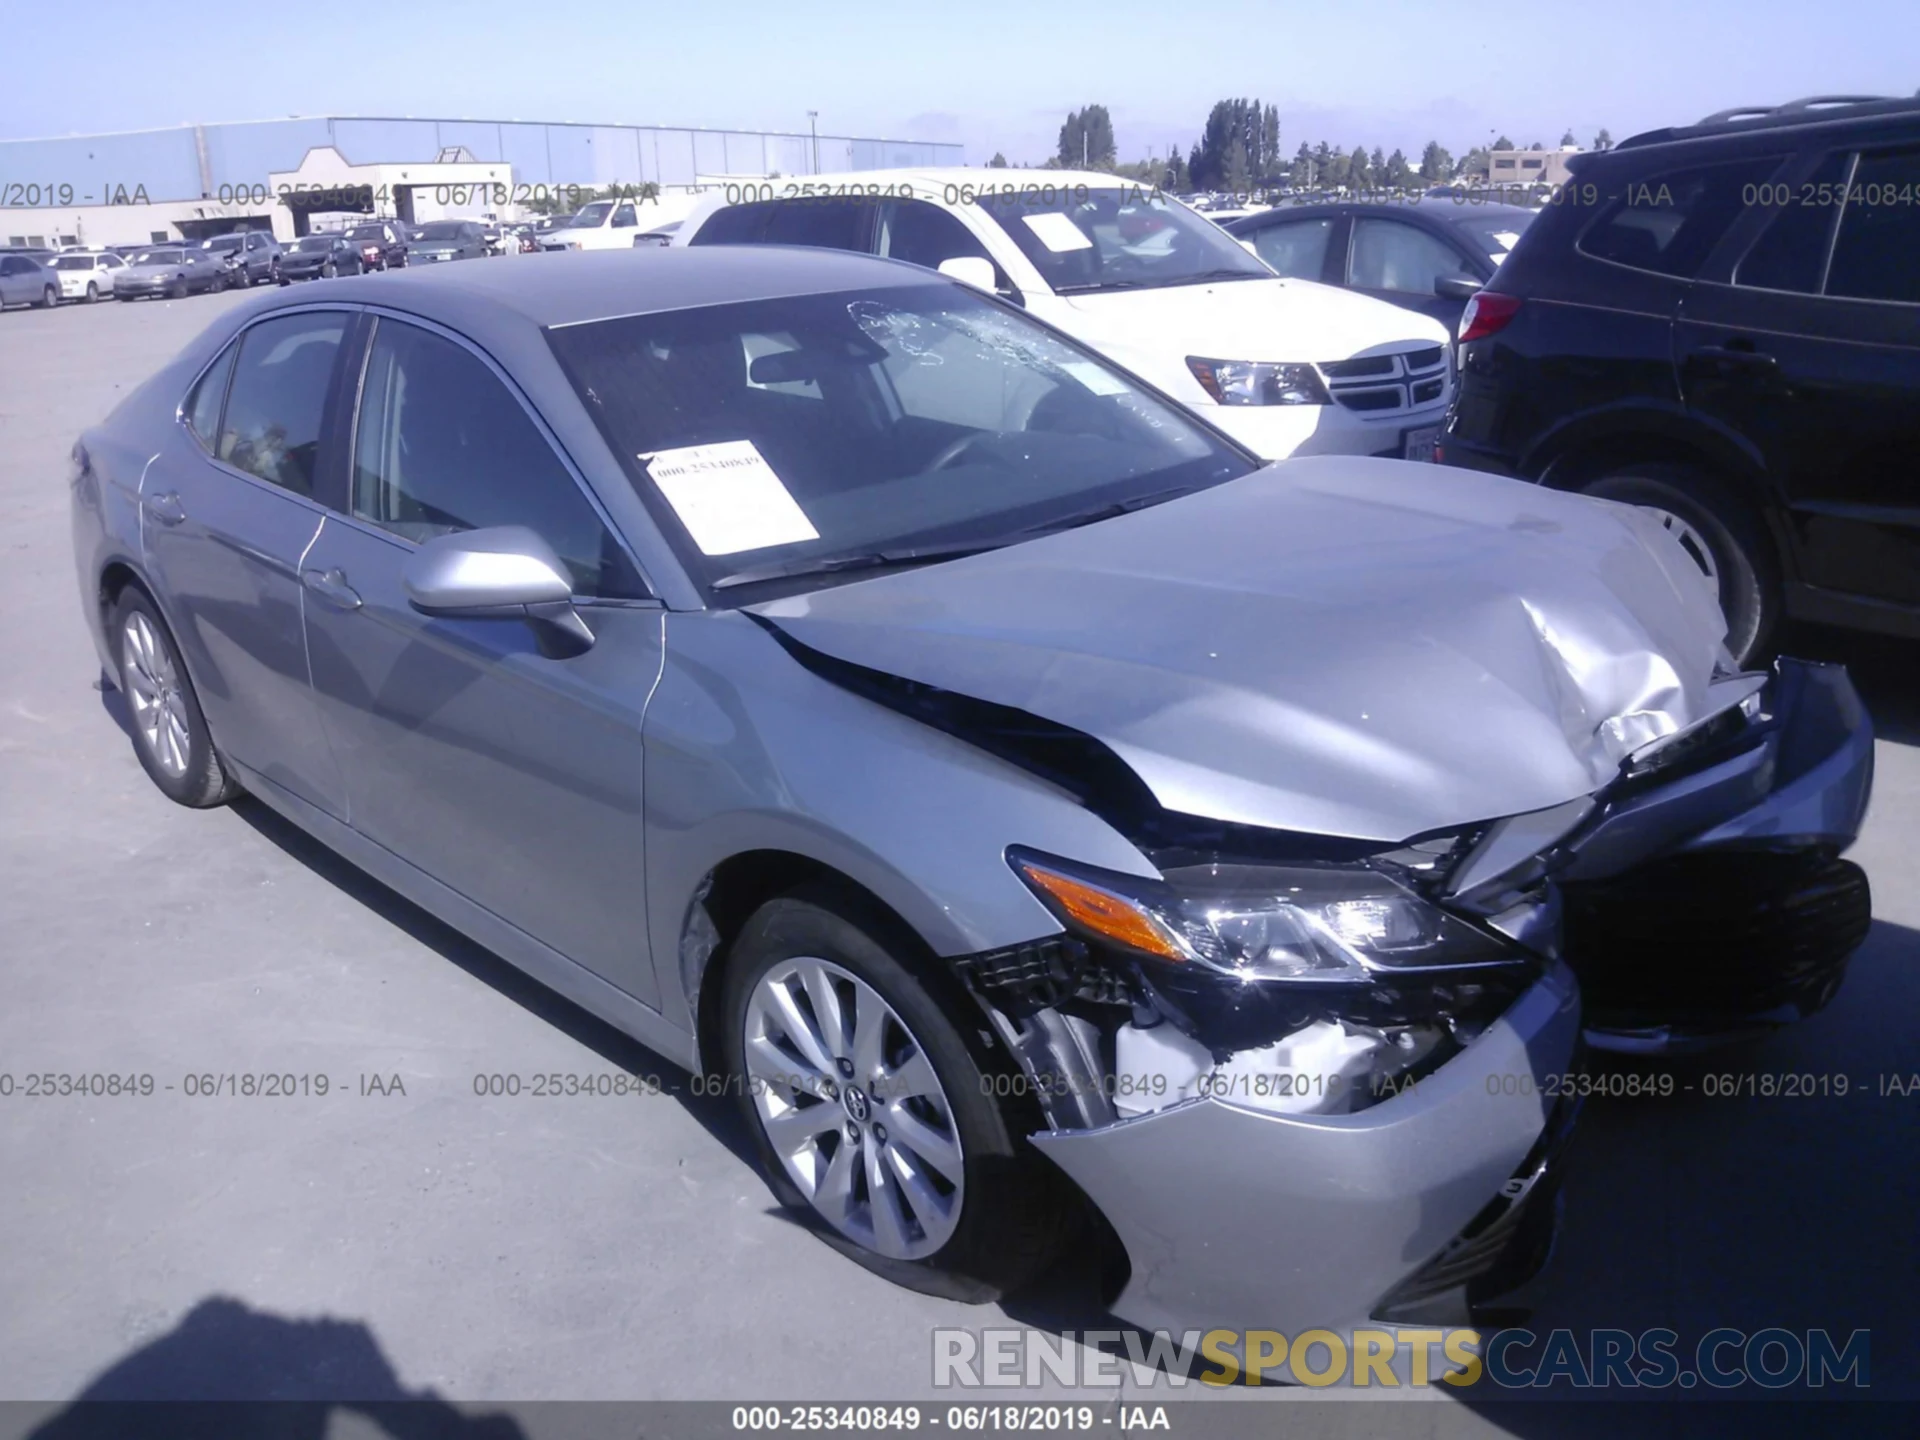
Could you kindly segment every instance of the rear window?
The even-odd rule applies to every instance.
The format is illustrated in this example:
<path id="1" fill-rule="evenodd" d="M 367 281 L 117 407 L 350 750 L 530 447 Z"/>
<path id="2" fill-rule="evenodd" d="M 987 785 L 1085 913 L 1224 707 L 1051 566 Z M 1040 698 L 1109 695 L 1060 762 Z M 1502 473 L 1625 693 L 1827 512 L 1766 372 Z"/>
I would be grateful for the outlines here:
<path id="1" fill-rule="evenodd" d="M 1689 279 L 1756 194 L 1755 188 L 1769 179 L 1778 169 L 1783 157 L 1774 156 L 1664 173 L 1627 181 L 1579 241 L 1578 248 L 1587 255 L 1645 271 Z"/>
<path id="2" fill-rule="evenodd" d="M 712 215 L 688 243 L 699 245 L 760 243 L 795 245 L 851 251 L 865 251 L 872 231 L 872 217 L 879 203 L 877 197 L 804 196 L 786 200 L 762 201 L 725 207 Z"/>

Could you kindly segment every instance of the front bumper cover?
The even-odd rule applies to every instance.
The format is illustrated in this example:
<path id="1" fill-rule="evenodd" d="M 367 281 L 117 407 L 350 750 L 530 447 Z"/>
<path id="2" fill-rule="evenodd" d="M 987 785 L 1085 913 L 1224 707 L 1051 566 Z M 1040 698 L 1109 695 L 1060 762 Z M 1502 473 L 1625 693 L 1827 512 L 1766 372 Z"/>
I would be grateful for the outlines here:
<path id="1" fill-rule="evenodd" d="M 1574 1063 L 1579 1027 L 1575 986 L 1566 968 L 1555 965 L 1504 1016 L 1449 1063 L 1392 1098 L 1352 1115 L 1278 1115 L 1207 1097 L 1101 1127 L 1036 1134 L 1032 1142 L 1076 1181 L 1113 1227 L 1131 1262 L 1131 1276 L 1112 1307 L 1116 1315 L 1150 1330 L 1272 1329 L 1291 1336 L 1316 1327 L 1344 1335 L 1393 1320 L 1384 1311 L 1404 1308 L 1406 1285 L 1449 1252 L 1523 1169 L 1548 1127 L 1550 1075 L 1565 1074 Z M 1472 1258 L 1490 1267 L 1500 1262 L 1503 1245 Z M 1467 1284 L 1479 1270 L 1468 1263 L 1451 1283 Z"/>

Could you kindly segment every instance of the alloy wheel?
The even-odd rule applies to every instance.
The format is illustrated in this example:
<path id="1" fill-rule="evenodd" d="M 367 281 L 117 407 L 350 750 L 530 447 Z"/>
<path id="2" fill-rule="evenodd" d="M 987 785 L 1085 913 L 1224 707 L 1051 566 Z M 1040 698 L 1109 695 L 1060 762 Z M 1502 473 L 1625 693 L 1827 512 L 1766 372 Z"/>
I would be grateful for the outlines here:
<path id="1" fill-rule="evenodd" d="M 123 670 L 137 734 L 152 759 L 170 776 L 179 777 L 186 773 L 191 745 L 191 732 L 178 676 L 171 654 L 146 616 L 136 611 L 127 616 L 122 633 Z"/>
<path id="2" fill-rule="evenodd" d="M 816 957 L 796 957 L 773 965 L 756 983 L 747 1001 L 743 1053 L 748 1082 L 761 1125 L 788 1176 L 825 1220 L 847 1238 L 883 1256 L 912 1261 L 934 1255 L 952 1238 L 964 1203 L 964 1153 L 953 1111 L 925 1050 L 892 1006 L 870 984 L 838 965 Z"/>
<path id="3" fill-rule="evenodd" d="M 1699 530 L 1679 515 L 1658 507 L 1646 507 L 1682 546 L 1717 590 L 1720 582 L 1719 568 L 1711 546 Z"/>

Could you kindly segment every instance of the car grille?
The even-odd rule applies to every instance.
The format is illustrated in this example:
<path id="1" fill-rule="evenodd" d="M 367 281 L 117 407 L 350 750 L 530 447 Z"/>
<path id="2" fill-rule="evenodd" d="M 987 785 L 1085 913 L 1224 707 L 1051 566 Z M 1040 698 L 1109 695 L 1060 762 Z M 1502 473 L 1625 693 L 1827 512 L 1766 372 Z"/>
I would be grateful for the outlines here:
<path id="1" fill-rule="evenodd" d="M 1334 401 L 1347 409 L 1366 414 L 1398 414 L 1429 406 L 1445 398 L 1449 377 L 1449 358 L 1446 346 L 1428 346 L 1397 352 L 1322 363 L 1318 368 Z"/>
<path id="2" fill-rule="evenodd" d="M 1746 1019 L 1789 1018 L 1819 1010 L 1836 992 L 1851 954 L 1865 939 L 1872 920 L 1868 878 L 1856 864 L 1816 852 L 1785 854 L 1705 851 L 1663 859 L 1610 880 L 1565 885 L 1564 954 L 1580 980 L 1588 1025 L 1601 1030 L 1636 1030 L 1660 1024 L 1709 1031 Z"/>

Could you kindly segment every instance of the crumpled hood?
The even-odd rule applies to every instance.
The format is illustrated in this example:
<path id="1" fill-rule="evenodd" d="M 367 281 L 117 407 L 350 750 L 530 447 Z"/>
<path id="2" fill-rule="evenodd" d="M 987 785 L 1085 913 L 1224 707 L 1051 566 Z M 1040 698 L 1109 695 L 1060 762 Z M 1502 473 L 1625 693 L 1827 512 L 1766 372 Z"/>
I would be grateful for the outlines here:
<path id="1" fill-rule="evenodd" d="M 1184 368 L 1184 357 L 1321 364 L 1384 349 L 1448 343 L 1449 335 L 1436 320 L 1373 298 L 1306 281 L 1273 278 L 1064 297 L 1072 316 L 1060 316 L 1057 323 L 1100 348 L 1111 348 L 1131 367 L 1146 375 L 1171 363 Z"/>
<path id="2" fill-rule="evenodd" d="M 1469 472 L 1366 458 L 1320 457 L 1280 462 L 1238 481 L 1126 516 L 980 555 L 753 606 L 800 643 L 856 664 L 1032 713 L 1099 738 L 1133 769 L 1168 810 L 1265 827 L 1385 841 L 1561 804 L 1605 785 L 1628 751 L 1701 718 L 1715 668 L 1725 666 L 1724 623 L 1707 583 L 1677 544 L 1641 510 Z"/>

